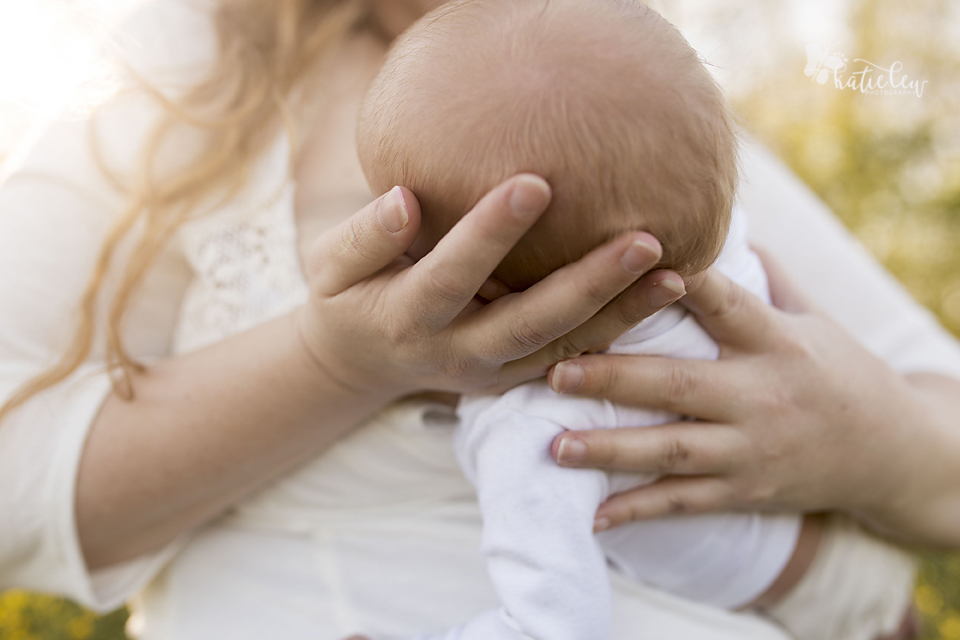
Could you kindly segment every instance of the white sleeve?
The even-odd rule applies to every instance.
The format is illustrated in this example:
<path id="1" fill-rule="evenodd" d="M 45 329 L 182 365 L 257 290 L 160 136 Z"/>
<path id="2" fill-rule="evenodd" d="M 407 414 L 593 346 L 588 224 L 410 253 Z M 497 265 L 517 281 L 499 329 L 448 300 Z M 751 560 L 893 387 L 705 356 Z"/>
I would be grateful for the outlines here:
<path id="1" fill-rule="evenodd" d="M 594 514 L 608 490 L 606 475 L 602 471 L 559 468 L 548 455 L 551 441 L 563 428 L 553 422 L 510 411 L 495 411 L 482 416 L 469 427 L 469 433 L 458 441 L 465 448 L 457 453 L 470 459 L 483 517 L 482 551 L 487 560 L 488 572 L 502 604 L 500 611 L 489 611 L 444 635 L 430 636 L 430 640 L 519 640 L 523 638 L 550 638 L 554 640 L 585 640 L 610 637 L 612 623 L 611 592 L 605 556 L 592 530 Z"/>
<path id="2" fill-rule="evenodd" d="M 29 153 L 24 154 L 0 190 L 0 352 L 0 404 L 6 401 L 25 382 L 54 363 L 69 343 L 77 318 L 77 306 L 108 228 L 125 202 L 104 177 L 91 153 L 89 121 L 71 121 L 52 124 Z M 87 570 L 79 547 L 74 514 L 77 469 L 87 433 L 111 387 L 104 365 L 101 329 L 85 364 L 64 382 L 29 399 L 0 423 L 0 589 L 18 587 L 66 595 L 100 612 L 116 608 L 152 576 L 176 548 L 176 543 L 156 554 L 93 573 Z M 134 357 L 147 361 L 168 355 L 179 302 L 192 273 L 175 248 L 165 250 L 147 275 L 128 313 L 124 341 Z M 129 168 L 139 149 L 139 141 L 155 119 L 157 111 L 142 99 L 129 99 L 98 117 L 104 153 L 113 166 Z M 134 17 L 133 34 L 152 21 L 151 29 L 175 25 L 183 29 L 184 37 L 196 36 L 197 13 L 183 14 L 169 6 L 151 16 L 148 9 Z M 175 65 L 184 60 L 183 52 L 171 52 L 170 48 L 153 51 Z M 116 269 L 108 275 L 105 300 L 116 283 Z M 119 249 L 120 256 L 131 247 L 129 241 Z M 143 72 L 148 62 L 134 60 Z"/>
<path id="3" fill-rule="evenodd" d="M 960 343 L 941 326 L 933 315 L 914 300 L 906 291 L 856 240 L 823 203 L 781 162 L 758 144 L 749 144 L 743 155 L 743 176 L 740 198 L 749 220 L 751 241 L 771 251 L 812 299 L 870 350 L 901 372 L 937 372 L 960 379 Z"/>
<path id="4" fill-rule="evenodd" d="M 27 401 L 0 424 L 0 587 L 20 587 L 65 594 L 101 612 L 118 606 L 131 592 L 117 593 L 114 584 L 137 582 L 117 568 L 110 572 L 113 578 L 95 587 L 96 577 L 89 576 L 80 553 L 74 525 L 74 498 L 77 467 L 88 429 L 112 386 L 102 366 L 102 350 L 98 344 L 87 363 L 63 383 Z M 108 203 L 80 196 L 78 189 L 46 180 L 15 177 L 0 192 L 0 301 L 0 402 L 4 402 L 28 379 L 51 364 L 63 352 L 76 318 L 75 309 L 104 229 L 96 221 Z M 183 271 L 162 268 L 151 275 L 131 319 L 130 339 L 134 354 L 143 358 L 162 354 L 166 344 L 164 325 L 169 325 L 176 310 L 176 292 L 184 280 Z M 160 266 L 173 267 L 168 256 Z M 53 136 L 65 143 L 70 136 Z"/>

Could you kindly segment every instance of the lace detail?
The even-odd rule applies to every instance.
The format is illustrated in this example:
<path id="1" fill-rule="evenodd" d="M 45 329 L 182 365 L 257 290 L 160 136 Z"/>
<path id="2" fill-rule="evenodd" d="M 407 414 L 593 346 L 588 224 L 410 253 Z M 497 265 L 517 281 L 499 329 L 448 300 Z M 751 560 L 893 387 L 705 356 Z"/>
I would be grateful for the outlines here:
<path id="1" fill-rule="evenodd" d="M 196 277 L 186 292 L 175 337 L 174 352 L 181 353 L 193 350 L 254 326 L 294 309 L 307 299 L 307 287 L 302 275 L 297 253 L 296 230 L 293 214 L 293 185 L 288 185 L 272 203 L 253 214 L 241 215 L 228 211 L 195 220 L 181 230 L 180 238 L 185 256 L 195 271 Z"/>

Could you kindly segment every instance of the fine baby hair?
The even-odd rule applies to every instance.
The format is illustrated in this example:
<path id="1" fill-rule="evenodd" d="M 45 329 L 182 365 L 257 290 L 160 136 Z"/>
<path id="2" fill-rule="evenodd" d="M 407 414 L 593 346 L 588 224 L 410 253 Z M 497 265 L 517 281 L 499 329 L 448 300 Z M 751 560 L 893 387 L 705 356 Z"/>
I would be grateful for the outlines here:
<path id="1" fill-rule="evenodd" d="M 685 276 L 702 270 L 716 259 L 726 234 L 737 181 L 737 137 L 721 92 L 694 51 L 672 25 L 636 0 L 452 0 L 418 23 L 393 46 L 361 109 L 358 138 L 361 163 L 376 194 L 400 183 L 417 195 L 423 211 L 422 240 L 429 249 L 490 189 L 514 173 L 530 172 L 545 176 L 555 193 L 549 209 L 493 275 L 513 289 L 523 289 L 616 235 L 631 230 L 649 230 L 664 244 L 663 265 Z"/>

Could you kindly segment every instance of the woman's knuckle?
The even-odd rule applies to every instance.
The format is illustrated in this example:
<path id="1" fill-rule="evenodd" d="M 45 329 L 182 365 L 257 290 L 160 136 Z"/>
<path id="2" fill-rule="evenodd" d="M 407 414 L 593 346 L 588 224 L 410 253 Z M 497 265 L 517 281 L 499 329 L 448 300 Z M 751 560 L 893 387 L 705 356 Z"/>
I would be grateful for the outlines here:
<path id="1" fill-rule="evenodd" d="M 695 392 L 697 387 L 696 380 L 692 373 L 680 363 L 674 363 L 667 374 L 663 379 L 663 394 L 666 401 L 673 404 L 681 403 Z"/>
<path id="2" fill-rule="evenodd" d="M 434 264 L 428 271 L 428 287 L 431 295 L 445 302 L 455 303 L 463 300 L 465 287 L 464 283 L 458 278 L 447 268 L 440 264 Z"/>
<path id="3" fill-rule="evenodd" d="M 665 494 L 664 498 L 668 513 L 676 515 L 691 513 L 691 505 L 685 496 L 673 491 L 670 491 Z"/>
<path id="4" fill-rule="evenodd" d="M 389 344 L 397 348 L 404 344 L 409 342 L 417 336 L 417 323 L 408 319 L 403 316 L 399 315 L 386 315 L 379 323 L 383 335 Z"/>
<path id="5" fill-rule="evenodd" d="M 365 260 L 372 260 L 376 257 L 370 245 L 368 224 L 364 219 L 355 217 L 350 220 L 346 236 L 344 239 L 344 245 Z"/>
<path id="6" fill-rule="evenodd" d="M 579 362 L 583 373 L 583 381 L 578 388 L 578 392 L 595 394 L 601 396 L 614 393 L 621 384 L 620 371 L 614 361 L 607 358 L 600 360 L 586 360 Z"/>
<path id="7" fill-rule="evenodd" d="M 581 345 L 573 338 L 566 336 L 557 340 L 552 343 L 552 357 L 558 362 L 578 357 L 586 351 L 586 348 Z"/>
<path id="8" fill-rule="evenodd" d="M 635 522 L 644 519 L 645 511 L 637 502 L 629 502 L 623 509 L 621 513 L 617 514 L 619 516 L 619 520 L 624 523 L 629 522 Z"/>
<path id="9" fill-rule="evenodd" d="M 525 315 L 521 314 L 514 319 L 510 330 L 512 339 L 517 348 L 524 353 L 529 353 L 535 351 L 551 341 L 555 336 L 540 325 L 532 323 Z"/>
<path id="10" fill-rule="evenodd" d="M 723 294 L 718 301 L 712 315 L 721 319 L 733 317 L 737 316 L 743 313 L 744 309 L 750 301 L 748 292 L 742 288 L 730 282 Z"/>
<path id="11" fill-rule="evenodd" d="M 670 436 L 665 439 L 662 446 L 662 451 L 659 458 L 659 474 L 668 474 L 680 470 L 687 465 L 690 460 L 692 453 L 687 444 L 679 438 L 674 436 Z"/>
<path id="12" fill-rule="evenodd" d="M 589 279 L 584 283 L 583 292 L 587 299 L 596 305 L 601 306 L 605 305 L 610 301 L 611 297 L 609 290 L 604 286 L 604 282 L 596 279 Z"/>
<path id="13" fill-rule="evenodd" d="M 461 380 L 467 377 L 473 371 L 472 360 L 464 357 L 450 357 L 441 364 L 441 373 L 444 377 L 455 380 Z"/>
<path id="14" fill-rule="evenodd" d="M 648 313 L 648 306 L 640 303 L 638 296 L 625 296 L 616 303 L 616 318 L 620 324 L 626 327 L 632 327 L 639 322 L 647 317 Z"/>

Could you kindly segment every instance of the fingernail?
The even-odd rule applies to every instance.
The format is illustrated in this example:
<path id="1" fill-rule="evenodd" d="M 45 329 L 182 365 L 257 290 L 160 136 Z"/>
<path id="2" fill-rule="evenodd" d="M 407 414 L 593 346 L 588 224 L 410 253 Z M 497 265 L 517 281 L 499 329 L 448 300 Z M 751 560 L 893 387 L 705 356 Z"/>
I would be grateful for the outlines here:
<path id="1" fill-rule="evenodd" d="M 641 240 L 635 240 L 627 249 L 621 258 L 620 264 L 628 273 L 635 274 L 640 274 L 644 273 L 652 267 L 656 262 L 656 256 L 659 256 L 660 248 Z"/>
<path id="2" fill-rule="evenodd" d="M 574 437 L 566 437 L 561 439 L 560 443 L 557 450 L 557 463 L 567 463 L 574 462 L 584 459 L 587 453 L 587 448 L 584 442 Z"/>
<path id="3" fill-rule="evenodd" d="M 382 226 L 391 233 L 396 233 L 402 230 L 407 226 L 409 219 L 405 201 L 400 187 L 396 186 L 383 196 L 378 203 L 377 210 L 377 217 Z"/>
<path id="4" fill-rule="evenodd" d="M 512 211 L 517 218 L 525 221 L 537 216 L 544 211 L 551 196 L 551 190 L 544 180 L 531 176 L 521 176 L 515 182 L 509 200 L 509 205 Z"/>
<path id="5" fill-rule="evenodd" d="M 648 299 L 651 306 L 658 308 L 663 307 L 678 300 L 685 295 L 686 291 L 683 285 L 670 279 L 665 279 L 653 284 L 648 294 Z"/>
<path id="6" fill-rule="evenodd" d="M 604 517 L 595 518 L 593 532 L 601 532 L 606 530 L 610 528 L 611 524 L 610 520 Z"/>
<path id="7" fill-rule="evenodd" d="M 584 373 L 582 367 L 576 363 L 562 362 L 555 366 L 551 380 L 551 386 L 554 391 L 558 393 L 566 393 L 575 389 L 581 385 L 584 379 Z"/>

